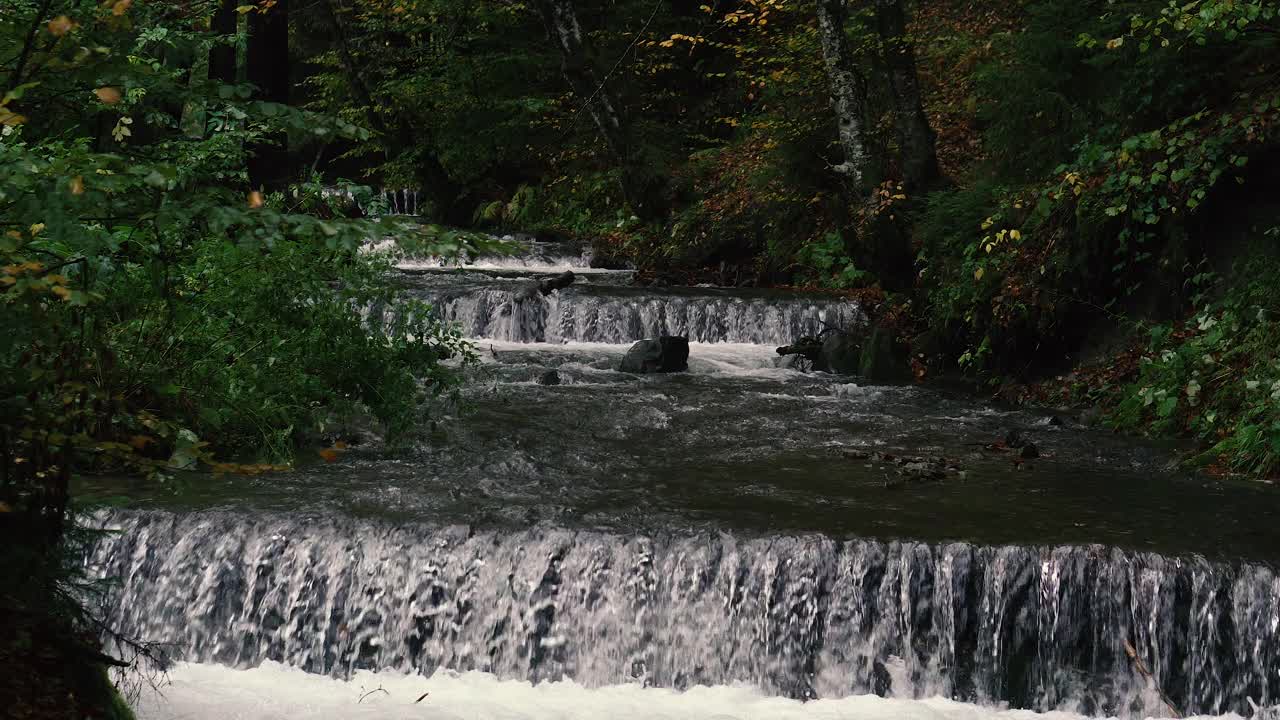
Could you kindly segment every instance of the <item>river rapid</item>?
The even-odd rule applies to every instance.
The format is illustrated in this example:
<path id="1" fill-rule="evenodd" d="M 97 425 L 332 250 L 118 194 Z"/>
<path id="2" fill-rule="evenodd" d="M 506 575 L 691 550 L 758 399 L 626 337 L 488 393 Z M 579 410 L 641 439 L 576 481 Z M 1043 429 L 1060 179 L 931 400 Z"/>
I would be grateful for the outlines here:
<path id="1" fill-rule="evenodd" d="M 117 580 L 104 609 L 110 621 L 132 636 L 171 643 L 171 685 L 138 701 L 141 718 L 417 717 L 432 718 L 1026 718 L 1049 712 L 1058 717 L 1242 716 L 1280 702 L 1280 578 L 1272 567 L 1280 546 L 1271 487 L 1214 482 L 1177 470 L 1171 450 L 1081 426 L 1070 417 L 997 407 L 956 392 L 787 369 L 773 349 L 825 328 L 865 325 L 867 310 L 848 300 L 750 289 L 634 287 L 628 272 L 591 269 L 585 255 L 538 244 L 520 258 L 482 258 L 464 267 L 404 266 L 396 278 L 475 341 L 480 360 L 468 373 L 464 411 L 449 411 L 410 449 L 356 446 L 336 462 L 260 478 L 203 478 L 177 497 L 138 488 L 87 488 L 130 499 L 96 515 L 113 532 L 98 543 L 89 561 L 93 573 Z M 677 334 L 691 340 L 688 373 L 636 376 L 616 369 L 632 341 Z M 883 455 L 941 457 L 958 470 L 935 482 L 904 475 Z M 1040 457 L 1023 462 L 985 448 L 1014 430 L 1036 444 Z M 572 269 L 578 281 L 545 297 L 528 283 Z"/>

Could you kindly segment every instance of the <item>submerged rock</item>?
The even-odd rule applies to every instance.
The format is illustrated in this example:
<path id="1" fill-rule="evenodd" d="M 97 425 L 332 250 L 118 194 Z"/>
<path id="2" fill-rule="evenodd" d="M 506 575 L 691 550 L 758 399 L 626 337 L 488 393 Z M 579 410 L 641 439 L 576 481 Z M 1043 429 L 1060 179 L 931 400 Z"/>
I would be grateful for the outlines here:
<path id="1" fill-rule="evenodd" d="M 868 461 L 886 468 L 893 468 L 896 475 L 907 481 L 939 481 L 951 476 L 964 477 L 964 472 L 955 461 L 942 457 L 904 456 L 858 448 L 844 448 L 840 453 L 847 459 Z"/>
<path id="2" fill-rule="evenodd" d="M 623 358 L 620 371 L 639 374 L 680 372 L 688 369 L 689 346 L 687 338 L 678 336 L 664 336 L 659 338 L 642 340 L 635 343 Z"/>

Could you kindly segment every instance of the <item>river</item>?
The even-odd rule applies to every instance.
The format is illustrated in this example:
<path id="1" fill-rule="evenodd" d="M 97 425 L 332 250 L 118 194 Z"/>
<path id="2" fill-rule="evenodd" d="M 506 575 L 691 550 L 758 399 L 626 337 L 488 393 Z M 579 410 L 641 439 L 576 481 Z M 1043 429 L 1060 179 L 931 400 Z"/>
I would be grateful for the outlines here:
<path id="1" fill-rule="evenodd" d="M 1177 470 L 1171 449 L 1080 426 L 1070 417 L 993 406 L 962 393 L 785 369 L 773 349 L 828 327 L 865 324 L 866 311 L 850 300 L 749 289 L 634 287 L 626 271 L 593 270 L 579 254 L 539 245 L 526 257 L 483 260 L 462 268 L 405 266 L 397 278 L 475 340 L 480 360 L 468 373 L 465 409 L 440 416 L 425 440 L 406 450 L 359 446 L 332 463 L 256 478 L 206 478 L 178 496 L 128 488 L 131 500 L 97 517 L 118 532 L 100 540 L 89 562 L 96 575 L 119 579 L 106 608 L 109 619 L 130 635 L 173 644 L 172 686 L 140 699 L 141 718 L 309 717 L 1021 718 L 1048 711 L 1062 717 L 1250 714 L 1251 707 L 1280 704 L 1280 579 L 1271 567 L 1280 545 L 1271 487 L 1213 481 Z M 691 340 L 688 373 L 636 376 L 616 370 L 630 342 L 665 333 Z M 939 481 L 917 481 L 875 454 L 943 456 L 961 470 Z M 1014 430 L 1035 442 L 1041 457 L 1023 462 L 984 448 Z M 528 282 L 567 270 L 578 272 L 577 283 L 548 295 L 527 292 Z"/>

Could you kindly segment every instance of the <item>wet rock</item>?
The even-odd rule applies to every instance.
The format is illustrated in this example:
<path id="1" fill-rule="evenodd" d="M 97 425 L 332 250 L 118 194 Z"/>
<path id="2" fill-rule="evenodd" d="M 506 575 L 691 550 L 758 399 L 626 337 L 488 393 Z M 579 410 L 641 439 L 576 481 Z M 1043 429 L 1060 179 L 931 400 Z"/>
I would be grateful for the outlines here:
<path id="1" fill-rule="evenodd" d="M 823 342 L 811 337 L 803 337 L 790 345 L 776 348 L 776 353 L 782 357 L 778 366 L 803 370 L 807 368 L 820 369 Z"/>
<path id="2" fill-rule="evenodd" d="M 1065 425 L 1065 422 L 1060 416 L 1054 415 L 1047 418 L 1047 425 L 1054 427 L 1061 427 Z"/>
<path id="3" fill-rule="evenodd" d="M 538 288 L 542 295 L 548 295 L 552 292 L 567 287 L 575 282 L 576 278 L 575 274 L 571 271 L 567 271 L 552 278 L 544 280 L 539 283 Z"/>
<path id="4" fill-rule="evenodd" d="M 905 349 L 901 347 L 892 331 L 884 328 L 875 328 L 862 345 L 857 372 L 866 379 L 875 382 L 902 382 L 910 380 L 910 370 Z"/>
<path id="5" fill-rule="evenodd" d="M 552 369 L 545 372 L 536 380 L 537 384 L 547 386 L 561 385 L 562 380 L 557 370 Z"/>
<path id="6" fill-rule="evenodd" d="M 905 481 L 941 481 L 950 476 L 963 477 L 964 473 L 956 462 L 942 457 L 904 456 L 858 448 L 847 448 L 840 451 L 845 458 L 855 460 L 864 460 L 870 463 L 893 469 L 894 473 Z"/>
<path id="7" fill-rule="evenodd" d="M 664 336 L 659 338 L 638 341 L 629 349 L 620 366 L 620 371 L 639 374 L 680 372 L 688 369 L 689 346 L 687 338 L 676 336 Z"/>
<path id="8" fill-rule="evenodd" d="M 829 334 L 823 339 L 818 356 L 814 363 L 815 369 L 838 374 L 857 374 L 860 368 L 862 356 L 862 345 L 861 338 L 849 332 L 837 331 Z"/>
<path id="9" fill-rule="evenodd" d="M 1041 457 L 1037 446 L 1033 443 L 1028 442 L 1022 447 L 1020 455 L 1021 459 L 1035 459 Z"/>
<path id="10" fill-rule="evenodd" d="M 1004 435 L 1003 443 L 1006 447 L 1016 449 L 1023 448 L 1027 441 L 1020 430 L 1016 429 L 1011 429 Z"/>

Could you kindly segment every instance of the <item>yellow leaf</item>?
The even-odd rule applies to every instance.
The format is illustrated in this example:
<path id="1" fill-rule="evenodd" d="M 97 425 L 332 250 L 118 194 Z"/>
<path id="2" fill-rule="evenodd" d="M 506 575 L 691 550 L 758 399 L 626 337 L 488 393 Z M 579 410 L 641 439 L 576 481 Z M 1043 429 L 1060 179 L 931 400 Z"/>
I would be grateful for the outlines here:
<path id="1" fill-rule="evenodd" d="M 55 285 L 50 291 L 65 301 L 69 301 L 71 296 L 71 291 L 67 288 L 60 285 Z"/>
<path id="2" fill-rule="evenodd" d="M 981 280 L 984 275 L 984 268 L 980 267 L 975 270 L 974 275 L 975 280 Z"/>
<path id="3" fill-rule="evenodd" d="M 1117 37 L 1107 42 L 1106 46 L 1108 50 L 1120 48 L 1124 42 L 1124 37 Z"/>
<path id="4" fill-rule="evenodd" d="M 56 37 L 60 37 L 64 35 L 74 28 L 75 24 L 65 15 L 61 15 L 51 20 L 47 26 L 50 33 Z"/>
<path id="5" fill-rule="evenodd" d="M 82 176 L 75 176 L 69 180 L 69 190 L 74 195 L 80 195 L 84 193 L 84 182 Z"/>
<path id="6" fill-rule="evenodd" d="M 44 223 L 37 223 L 30 226 L 29 231 L 33 237 L 37 235 L 46 227 Z"/>
<path id="7" fill-rule="evenodd" d="M 248 206 L 251 208 L 261 208 L 264 204 L 264 199 L 263 194 L 259 191 L 251 191 L 248 195 Z"/>
<path id="8" fill-rule="evenodd" d="M 1019 230 L 1014 229 L 1010 231 L 1010 236 L 1014 241 L 1020 240 L 1022 236 Z"/>
<path id="9" fill-rule="evenodd" d="M 116 0 L 112 7 L 112 12 L 114 16 L 122 16 L 129 9 L 133 2 L 133 0 Z"/>
<path id="10" fill-rule="evenodd" d="M 7 126 L 16 126 L 25 123 L 27 119 L 25 116 L 19 114 L 0 107 L 0 125 Z"/>
<path id="11" fill-rule="evenodd" d="M 113 105 L 120 102 L 122 98 L 121 92 L 113 87 L 102 87 L 95 90 L 95 94 L 101 102 L 109 105 Z"/>

